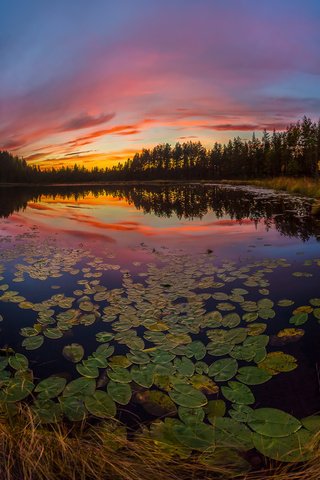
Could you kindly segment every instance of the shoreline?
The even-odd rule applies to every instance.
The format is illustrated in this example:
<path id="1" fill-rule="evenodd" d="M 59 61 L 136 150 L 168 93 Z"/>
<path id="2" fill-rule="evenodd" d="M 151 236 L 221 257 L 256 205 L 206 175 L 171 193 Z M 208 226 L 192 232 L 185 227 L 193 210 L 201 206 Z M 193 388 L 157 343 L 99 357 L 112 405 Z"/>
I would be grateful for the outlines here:
<path id="1" fill-rule="evenodd" d="M 214 185 L 251 186 L 278 191 L 283 191 L 291 194 L 302 195 L 320 201 L 320 180 L 316 180 L 308 177 L 297 178 L 291 177 L 274 177 L 276 178 L 238 179 L 199 179 L 177 180 L 171 179 L 141 180 L 112 180 L 100 182 L 62 183 L 0 183 L 0 188 L 13 188 L 17 187 L 30 188 L 65 187 L 95 187 L 112 186 L 157 185 Z"/>

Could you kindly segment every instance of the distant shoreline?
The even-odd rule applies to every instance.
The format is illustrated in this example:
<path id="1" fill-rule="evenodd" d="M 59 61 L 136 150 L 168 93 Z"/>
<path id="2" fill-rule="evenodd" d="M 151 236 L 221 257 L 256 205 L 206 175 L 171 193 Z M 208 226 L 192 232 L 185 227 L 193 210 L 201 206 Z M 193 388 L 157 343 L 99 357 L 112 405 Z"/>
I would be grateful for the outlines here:
<path id="1" fill-rule="evenodd" d="M 307 177 L 298 178 L 292 177 L 274 177 L 276 178 L 252 179 L 235 179 L 205 180 L 193 179 L 187 180 L 162 179 L 154 180 L 120 180 L 97 182 L 69 183 L 0 183 L 0 188 L 8 188 L 21 187 L 25 188 L 68 187 L 93 187 L 114 186 L 155 185 L 224 185 L 239 186 L 252 186 L 260 188 L 264 188 L 287 192 L 288 194 L 302 195 L 316 200 L 320 198 L 320 179 L 318 180 Z"/>

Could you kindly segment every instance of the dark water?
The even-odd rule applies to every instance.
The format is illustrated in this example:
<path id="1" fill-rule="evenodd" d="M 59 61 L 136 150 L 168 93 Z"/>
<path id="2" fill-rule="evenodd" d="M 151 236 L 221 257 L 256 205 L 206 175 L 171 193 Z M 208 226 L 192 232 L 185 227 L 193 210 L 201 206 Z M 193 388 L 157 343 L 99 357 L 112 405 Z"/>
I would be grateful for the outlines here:
<path id="1" fill-rule="evenodd" d="M 296 307 L 309 305 L 310 299 L 319 297 L 320 261 L 320 223 L 310 215 L 311 202 L 303 198 L 249 188 L 197 184 L 186 186 L 176 185 L 84 187 L 46 187 L 33 188 L 9 187 L 0 189 L 0 272 L 4 295 L 0 299 L 0 313 L 3 317 L 0 347 L 13 349 L 24 354 L 29 358 L 36 382 L 53 374 L 62 374 L 69 380 L 78 376 L 75 365 L 62 357 L 63 346 L 76 342 L 84 346 L 86 356 L 94 352 L 98 344 L 95 335 L 102 331 L 112 331 L 114 322 L 121 324 L 115 330 L 118 340 L 111 340 L 117 355 L 125 355 L 131 350 L 147 349 L 154 346 L 154 339 L 144 338 L 144 348 L 119 340 L 119 332 L 131 330 L 133 335 L 143 338 L 154 313 L 158 322 L 174 313 L 171 305 L 188 304 L 181 316 L 202 316 L 218 308 L 221 301 L 229 303 L 230 299 L 218 300 L 210 296 L 218 291 L 230 296 L 234 288 L 248 288 L 247 300 L 256 302 L 265 297 L 273 302 L 274 318 L 255 320 L 265 325 L 265 333 L 272 337 L 286 327 L 304 329 L 304 336 L 297 342 L 291 341 L 283 345 L 268 345 L 267 352 L 281 351 L 296 358 L 299 365 L 292 371 L 275 375 L 268 382 L 252 387 L 255 395 L 255 407 L 266 406 L 280 408 L 299 417 L 320 411 L 318 368 L 320 357 L 320 324 L 310 312 L 307 322 L 299 326 L 288 323 Z M 69 306 L 59 306 L 59 298 L 41 306 L 43 310 L 54 309 L 52 329 L 60 312 L 72 309 L 78 311 L 79 297 L 86 295 L 97 313 L 94 323 L 87 325 L 76 322 L 56 339 L 45 337 L 43 345 L 34 350 L 26 350 L 22 345 L 21 329 L 38 323 L 39 304 L 59 294 L 72 298 Z M 113 319 L 102 322 L 104 307 L 118 305 L 108 299 L 96 302 L 92 299 L 98 284 L 109 292 L 118 288 L 119 298 L 128 298 L 127 289 L 131 282 L 142 285 L 146 293 L 138 298 L 136 293 L 130 293 L 132 301 L 119 300 L 120 308 Z M 150 311 L 142 315 L 146 323 L 142 326 L 134 322 L 127 328 L 128 306 L 135 302 L 135 317 L 149 290 L 151 294 L 147 301 Z M 191 339 L 209 343 L 205 328 L 194 328 L 190 333 Z M 245 269 L 249 265 L 250 276 L 260 272 L 246 287 Z M 166 334 L 179 332 L 179 321 L 174 320 Z M 294 306 L 278 307 L 277 301 L 291 298 Z M 198 295 L 198 309 L 192 310 L 188 301 Z M 232 313 L 243 314 L 241 303 L 235 302 Z M 209 365 L 217 358 L 207 353 L 203 361 Z M 177 298 L 170 304 L 170 288 L 175 289 Z M 246 361 L 238 360 L 239 367 L 247 365 Z M 238 327 L 251 326 L 242 320 Z M 207 294 L 211 298 L 203 299 L 201 294 Z M 17 295 L 23 300 L 11 301 Z M 205 276 L 209 285 L 201 283 Z M 186 326 L 180 331 L 188 334 Z M 231 312 L 222 310 L 222 316 Z M 10 296 L 5 292 L 18 292 Z"/>

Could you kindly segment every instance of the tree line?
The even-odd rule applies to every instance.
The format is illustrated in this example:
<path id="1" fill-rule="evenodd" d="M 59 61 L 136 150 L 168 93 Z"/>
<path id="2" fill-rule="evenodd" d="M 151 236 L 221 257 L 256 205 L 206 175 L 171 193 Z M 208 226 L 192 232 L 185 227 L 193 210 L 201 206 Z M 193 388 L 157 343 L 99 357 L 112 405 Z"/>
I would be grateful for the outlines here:
<path id="1" fill-rule="evenodd" d="M 144 149 L 125 162 L 112 167 L 102 168 L 95 167 L 91 170 L 76 164 L 72 167 L 64 166 L 58 170 L 54 168 L 43 170 L 38 166 L 29 166 L 25 160 L 12 155 L 6 151 L 0 151 L 0 182 L 53 183 L 72 183 L 135 180 L 170 179 L 174 180 L 213 179 L 246 179 L 262 177 L 287 176 L 306 176 L 318 178 L 320 170 L 320 118 L 317 123 L 305 116 L 302 120 L 288 126 L 285 131 L 263 132 L 262 138 L 257 138 L 254 133 L 249 141 L 236 137 L 225 144 L 215 143 L 212 148 L 206 148 L 199 142 L 190 141 L 182 143 L 178 142 L 173 146 L 167 143 L 160 144 L 150 149 Z"/>

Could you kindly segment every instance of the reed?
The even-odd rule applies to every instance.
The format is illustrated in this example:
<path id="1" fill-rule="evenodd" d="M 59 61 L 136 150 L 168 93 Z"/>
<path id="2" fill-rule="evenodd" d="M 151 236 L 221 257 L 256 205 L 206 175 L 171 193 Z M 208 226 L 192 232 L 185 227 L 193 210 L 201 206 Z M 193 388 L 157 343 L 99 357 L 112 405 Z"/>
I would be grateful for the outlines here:
<path id="1" fill-rule="evenodd" d="M 122 428 L 110 429 L 108 422 L 92 425 L 87 423 L 77 424 L 60 423 L 52 425 L 42 425 L 37 422 L 30 409 L 25 405 L 14 419 L 0 418 L 0 479 L 5 480 L 206 480 L 212 479 L 275 480 L 318 480 L 320 476 L 320 453 L 319 442 L 320 434 L 315 435 L 313 443 L 310 447 L 313 453 L 310 461 L 304 464 L 292 465 L 285 464 L 277 465 L 273 462 L 266 462 L 259 470 L 243 473 L 240 468 L 241 462 L 235 461 L 230 448 L 230 456 L 226 454 L 225 445 L 219 455 L 219 446 L 213 453 L 194 455 L 185 459 L 175 456 L 162 445 L 151 440 L 147 434 L 138 435 L 129 441 L 125 435 L 118 434 Z M 207 462 L 201 461 L 204 454 Z"/>

